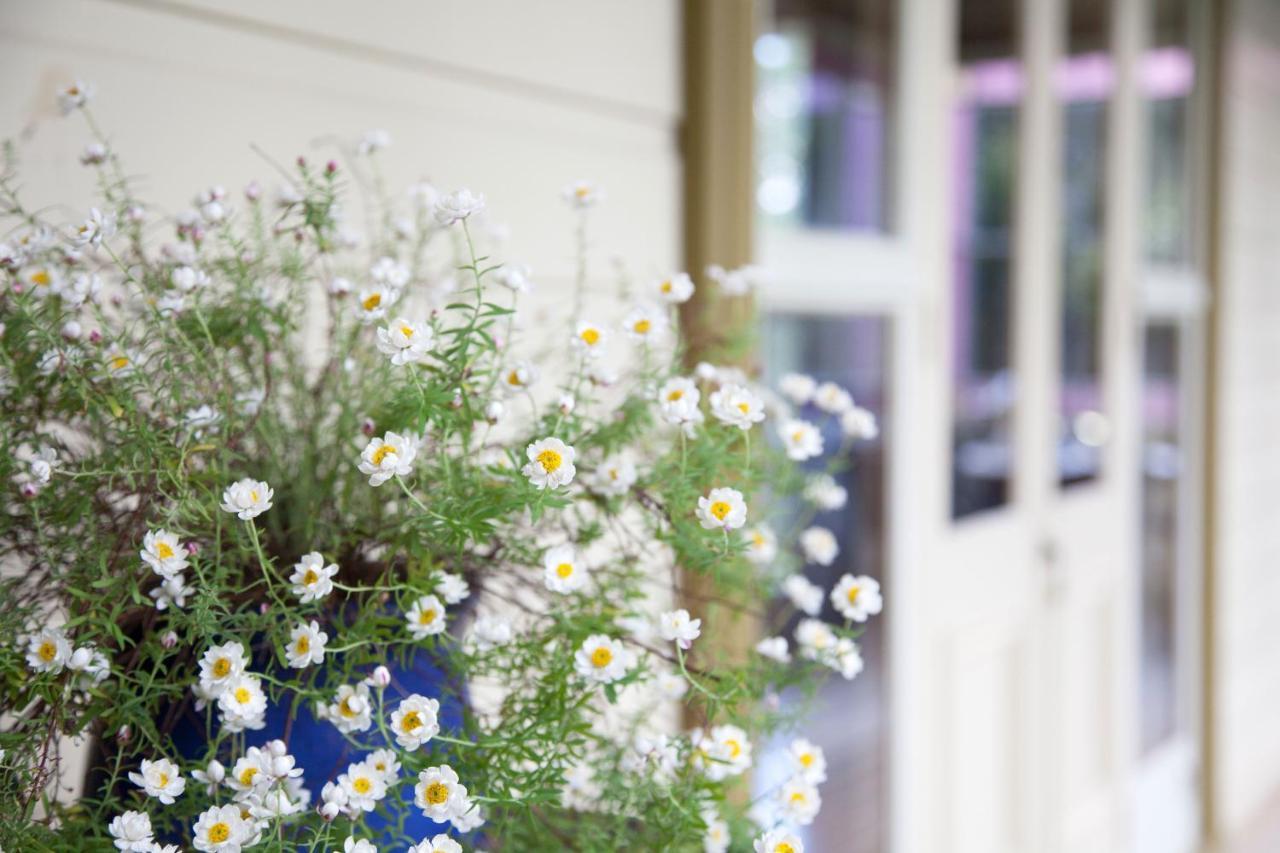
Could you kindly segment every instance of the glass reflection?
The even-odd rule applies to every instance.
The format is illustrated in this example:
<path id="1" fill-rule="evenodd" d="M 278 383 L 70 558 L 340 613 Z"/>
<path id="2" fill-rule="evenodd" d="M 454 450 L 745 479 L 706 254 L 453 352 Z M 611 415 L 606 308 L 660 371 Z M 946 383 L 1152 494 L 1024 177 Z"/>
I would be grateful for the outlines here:
<path id="1" fill-rule="evenodd" d="M 767 223 L 866 230 L 886 230 L 888 219 L 888 160 L 890 148 L 895 3 L 890 0 L 778 0 L 767 31 L 758 38 L 754 50 L 758 78 L 755 111 L 758 156 L 756 198 L 760 214 Z"/>
<path id="2" fill-rule="evenodd" d="M 757 794 L 776 789 L 791 774 L 786 749 L 793 736 L 806 736 L 824 749 L 829 779 L 820 788 L 824 804 L 814 824 L 804 829 L 806 849 L 867 853 L 887 849 L 888 777 L 886 631 L 894 609 L 892 588 L 886 575 L 885 456 L 881 439 L 855 444 L 849 464 L 835 479 L 848 491 L 848 502 L 842 510 L 821 513 L 815 521 L 834 531 L 840 544 L 840 555 L 830 567 L 809 566 L 805 572 L 811 581 L 829 589 L 844 572 L 877 577 L 885 594 L 885 612 L 870 621 L 859 642 L 866 667 L 853 681 L 831 678 L 817 697 L 810 716 L 794 734 L 786 735 L 762 749 L 753 781 Z M 765 371 L 772 387 L 781 375 L 790 371 L 809 373 L 819 380 L 832 380 L 848 389 L 858 405 L 872 411 L 882 423 L 886 419 L 889 320 L 871 316 L 824 318 L 802 315 L 772 315 L 764 326 Z M 838 624 L 842 620 L 827 601 L 822 617 Z M 827 447 L 839 446 L 839 435 L 825 436 Z M 795 618 L 784 629 L 788 635 L 795 629 Z M 885 425 L 881 435 L 892 432 L 892 425 Z"/>
<path id="3" fill-rule="evenodd" d="M 954 387 L 952 513 L 957 518 L 1007 503 L 1011 478 L 1011 418 L 1016 394 L 1011 352 L 1013 305 L 1013 234 L 1019 119 L 1023 79 L 1018 49 L 1017 4 L 1013 2 L 961 2 L 958 97 L 954 110 L 952 152 L 953 246 L 952 275 L 953 321 L 952 382 Z"/>
<path id="4" fill-rule="evenodd" d="M 1110 4 L 1101 0 L 1071 0 L 1066 56 L 1059 65 L 1055 80 L 1056 91 L 1063 104 L 1063 150 L 1061 194 L 1062 235 L 1061 286 L 1062 290 L 1060 431 L 1058 467 L 1060 483 L 1068 485 L 1092 480 L 1099 474 L 1102 447 L 1109 438 L 1110 424 L 1102 411 L 1101 364 L 1102 346 L 1102 298 L 1105 210 L 1105 179 L 1109 98 L 1114 88 L 1114 67 L 1109 52 Z"/>
<path id="5" fill-rule="evenodd" d="M 1140 81 L 1146 102 L 1147 136 L 1147 163 L 1145 217 L 1145 255 L 1150 263 L 1169 266 L 1185 265 L 1193 261 L 1192 242 L 1192 194 L 1193 178 L 1190 154 L 1190 101 L 1195 81 L 1195 64 L 1189 40 L 1187 0 L 1156 0 L 1153 5 L 1152 43 L 1142 60 Z"/>

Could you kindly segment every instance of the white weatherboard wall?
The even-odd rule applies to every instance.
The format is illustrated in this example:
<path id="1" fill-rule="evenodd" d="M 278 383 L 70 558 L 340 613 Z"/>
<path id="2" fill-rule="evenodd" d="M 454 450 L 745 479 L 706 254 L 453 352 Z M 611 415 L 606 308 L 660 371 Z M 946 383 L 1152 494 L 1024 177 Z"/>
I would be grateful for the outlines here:
<path id="1" fill-rule="evenodd" d="M 682 243 L 681 166 L 677 135 L 681 114 L 679 0 L 461 0 L 349 2 L 334 0 L 0 0 L 0 139 L 19 139 L 24 202 L 66 222 L 80 222 L 94 197 L 94 171 L 77 163 L 90 136 L 80 116 L 60 117 L 54 104 L 58 88 L 77 78 L 97 85 L 93 111 L 157 219 L 189 206 L 195 193 L 220 183 L 242 207 L 239 191 L 252 178 L 271 188 L 281 180 L 250 142 L 288 166 L 300 154 L 319 164 L 336 155 L 335 139 L 350 143 L 371 128 L 389 130 L 394 144 L 378 156 L 392 192 L 423 178 L 446 190 L 466 186 L 488 196 L 491 221 L 508 225 L 512 234 L 495 259 L 530 265 L 537 285 L 535 314 L 524 322 L 543 337 L 568 322 L 575 254 L 574 217 L 559 195 L 568 182 L 584 178 L 606 189 L 607 201 L 591 213 L 588 311 L 598 322 L 614 324 L 626 307 L 616 299 L 616 258 L 637 281 L 678 269 Z"/>
<path id="2" fill-rule="evenodd" d="M 608 202 L 593 214 L 594 273 L 607 275 L 616 254 L 638 278 L 675 270 L 681 242 L 680 163 L 676 136 L 681 112 L 679 0 L 555 0 L 530 4 L 519 0 L 382 0 L 376 3 L 230 0 L 6 0 L 0 10 L 0 138 L 23 137 L 25 197 L 33 204 L 60 202 L 77 205 L 65 215 L 78 220 L 91 197 L 92 173 L 75 162 L 88 136 L 79 120 L 62 121 L 53 104 L 58 86 L 77 78 L 97 83 L 95 113 L 147 197 L 174 211 L 188 205 L 194 193 L 220 183 L 234 194 L 251 178 L 275 184 L 273 169 L 248 146 L 253 143 L 287 165 L 300 153 L 321 163 L 335 153 L 334 137 L 350 141 L 372 127 L 387 129 L 395 142 L 381 157 L 392 188 L 425 178 L 446 189 L 464 186 L 487 194 L 493 220 L 511 227 L 507 257 L 533 267 L 546 306 L 571 274 L 573 218 L 558 193 L 570 180 L 587 179 L 607 189 Z"/>
<path id="3" fill-rule="evenodd" d="M 1240 0 L 1232 4 L 1221 48 L 1224 54 L 1222 223 L 1218 236 L 1222 260 L 1218 299 L 1217 406 L 1214 419 L 1217 535 L 1213 555 L 1216 573 L 1215 658 L 1214 781 L 1220 836 L 1234 837 L 1280 789 L 1280 517 L 1280 145 L 1280 5 L 1272 0 Z"/>

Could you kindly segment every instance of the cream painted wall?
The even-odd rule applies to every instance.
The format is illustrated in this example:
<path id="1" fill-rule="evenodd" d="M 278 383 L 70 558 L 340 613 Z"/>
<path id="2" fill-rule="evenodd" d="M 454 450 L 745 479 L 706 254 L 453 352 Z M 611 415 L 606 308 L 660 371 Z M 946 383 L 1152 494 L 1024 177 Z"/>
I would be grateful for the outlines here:
<path id="1" fill-rule="evenodd" d="M 1224 66 L 1222 219 L 1218 236 L 1222 261 L 1217 307 L 1218 362 L 1216 375 L 1217 403 L 1214 418 L 1217 535 L 1213 554 L 1217 592 L 1213 620 L 1215 635 L 1214 781 L 1220 836 L 1231 839 L 1280 789 L 1280 605 L 1280 356 L 1280 118 L 1280 5 L 1271 0 L 1238 0 L 1232 6 L 1223 43 Z"/>
<path id="2" fill-rule="evenodd" d="M 395 140 L 383 159 L 393 185 L 428 178 L 445 189 L 464 185 L 487 194 L 494 219 L 511 227 L 509 259 L 532 265 L 543 287 L 542 304 L 558 299 L 554 285 L 567 280 L 573 259 L 571 216 L 558 197 L 563 184 L 585 178 L 605 187 L 609 202 L 593 214 L 594 270 L 604 275 L 616 253 L 638 277 L 675 269 L 681 244 L 679 13 L 678 0 L 558 0 L 530 3 L 513 0 L 387 0 L 375 3 L 229 0 L 10 0 L 0 5 L 0 138 L 22 136 L 28 201 L 74 203 L 73 219 L 90 198 L 92 175 L 75 161 L 88 136 L 79 122 L 60 120 L 52 103 L 57 86 L 77 77 L 98 84 L 94 111 L 147 194 L 171 211 L 186 206 L 194 193 L 216 182 L 235 192 L 250 178 L 272 181 L 272 169 L 248 147 L 251 141 L 286 163 L 299 153 L 322 160 L 333 154 L 332 137 L 352 140 L 370 128 L 386 128 Z"/>

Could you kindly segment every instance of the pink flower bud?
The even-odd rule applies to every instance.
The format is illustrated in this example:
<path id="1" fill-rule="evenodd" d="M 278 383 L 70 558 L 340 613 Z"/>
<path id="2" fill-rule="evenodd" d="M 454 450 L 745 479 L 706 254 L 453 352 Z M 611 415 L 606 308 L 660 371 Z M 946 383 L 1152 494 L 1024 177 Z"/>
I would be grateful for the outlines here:
<path id="1" fill-rule="evenodd" d="M 178 640 L 177 633 L 171 630 L 167 632 L 162 636 L 161 641 L 162 646 L 166 649 L 172 649 L 177 644 Z"/>
<path id="2" fill-rule="evenodd" d="M 367 436 L 371 436 L 375 433 L 376 426 L 372 419 L 367 418 L 362 421 L 361 429 L 362 433 Z"/>
<path id="3" fill-rule="evenodd" d="M 326 802 L 320 807 L 319 812 L 322 819 L 327 822 L 332 822 L 340 814 L 340 808 L 337 803 L 331 802 Z"/>
<path id="4" fill-rule="evenodd" d="M 200 549 L 199 543 L 194 541 L 189 541 L 185 543 L 185 547 L 189 555 L 195 555 L 199 553 Z"/>
<path id="5" fill-rule="evenodd" d="M 380 665 L 372 672 L 371 680 L 374 685 L 380 688 L 384 688 L 389 685 L 391 678 L 390 672 L 386 666 Z"/>
<path id="6" fill-rule="evenodd" d="M 126 744 L 131 740 L 132 734 L 131 728 L 127 723 L 118 729 L 115 736 L 117 741 L 122 744 Z"/>
<path id="7" fill-rule="evenodd" d="M 90 331 L 88 338 L 90 342 L 96 344 L 101 342 L 103 338 L 100 330 L 96 328 Z"/>
<path id="8" fill-rule="evenodd" d="M 245 186 L 243 193 L 246 199 L 251 202 L 255 202 L 259 200 L 262 194 L 262 189 L 260 184 L 255 180 Z"/>
<path id="9" fill-rule="evenodd" d="M 326 165 L 326 173 L 330 175 L 335 174 L 338 169 L 338 163 L 334 160 L 330 160 Z"/>

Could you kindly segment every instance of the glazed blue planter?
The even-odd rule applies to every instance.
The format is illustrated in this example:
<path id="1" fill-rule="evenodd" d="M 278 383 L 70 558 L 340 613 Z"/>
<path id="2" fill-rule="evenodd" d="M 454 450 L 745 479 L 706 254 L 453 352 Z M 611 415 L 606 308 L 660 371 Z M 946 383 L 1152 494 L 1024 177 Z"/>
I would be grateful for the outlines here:
<path id="1" fill-rule="evenodd" d="M 268 703 L 265 728 L 244 733 L 246 746 L 259 746 L 275 739 L 287 740 L 288 750 L 303 771 L 303 779 L 312 796 L 312 808 L 318 804 L 320 791 L 326 782 L 333 781 L 354 761 L 360 760 L 368 754 L 355 750 L 330 722 L 316 719 L 311 707 L 299 703 L 292 725 L 287 727 L 290 702 Z M 431 650 L 422 649 L 412 653 L 403 667 L 393 660 L 386 661 L 393 681 L 386 691 L 385 713 L 389 714 L 402 697 L 415 693 L 440 701 L 439 720 L 442 731 L 458 731 L 462 723 L 462 703 L 457 697 L 464 694 L 457 684 L 449 685 L 446 673 L 439 667 Z M 404 814 L 403 830 L 417 842 L 444 831 L 447 827 L 428 818 L 413 804 L 412 784 L 417 780 L 402 772 L 402 781 L 389 791 L 383 807 L 392 812 Z M 207 752 L 203 722 L 189 715 L 174 728 L 172 739 L 177 751 L 189 761 L 200 761 Z M 368 831 L 359 834 L 377 845 L 390 844 L 398 827 L 383 815 L 376 812 L 366 815 L 363 822 Z M 361 740 L 376 732 L 376 727 L 361 734 Z M 327 685 L 334 690 L 340 685 Z"/>

